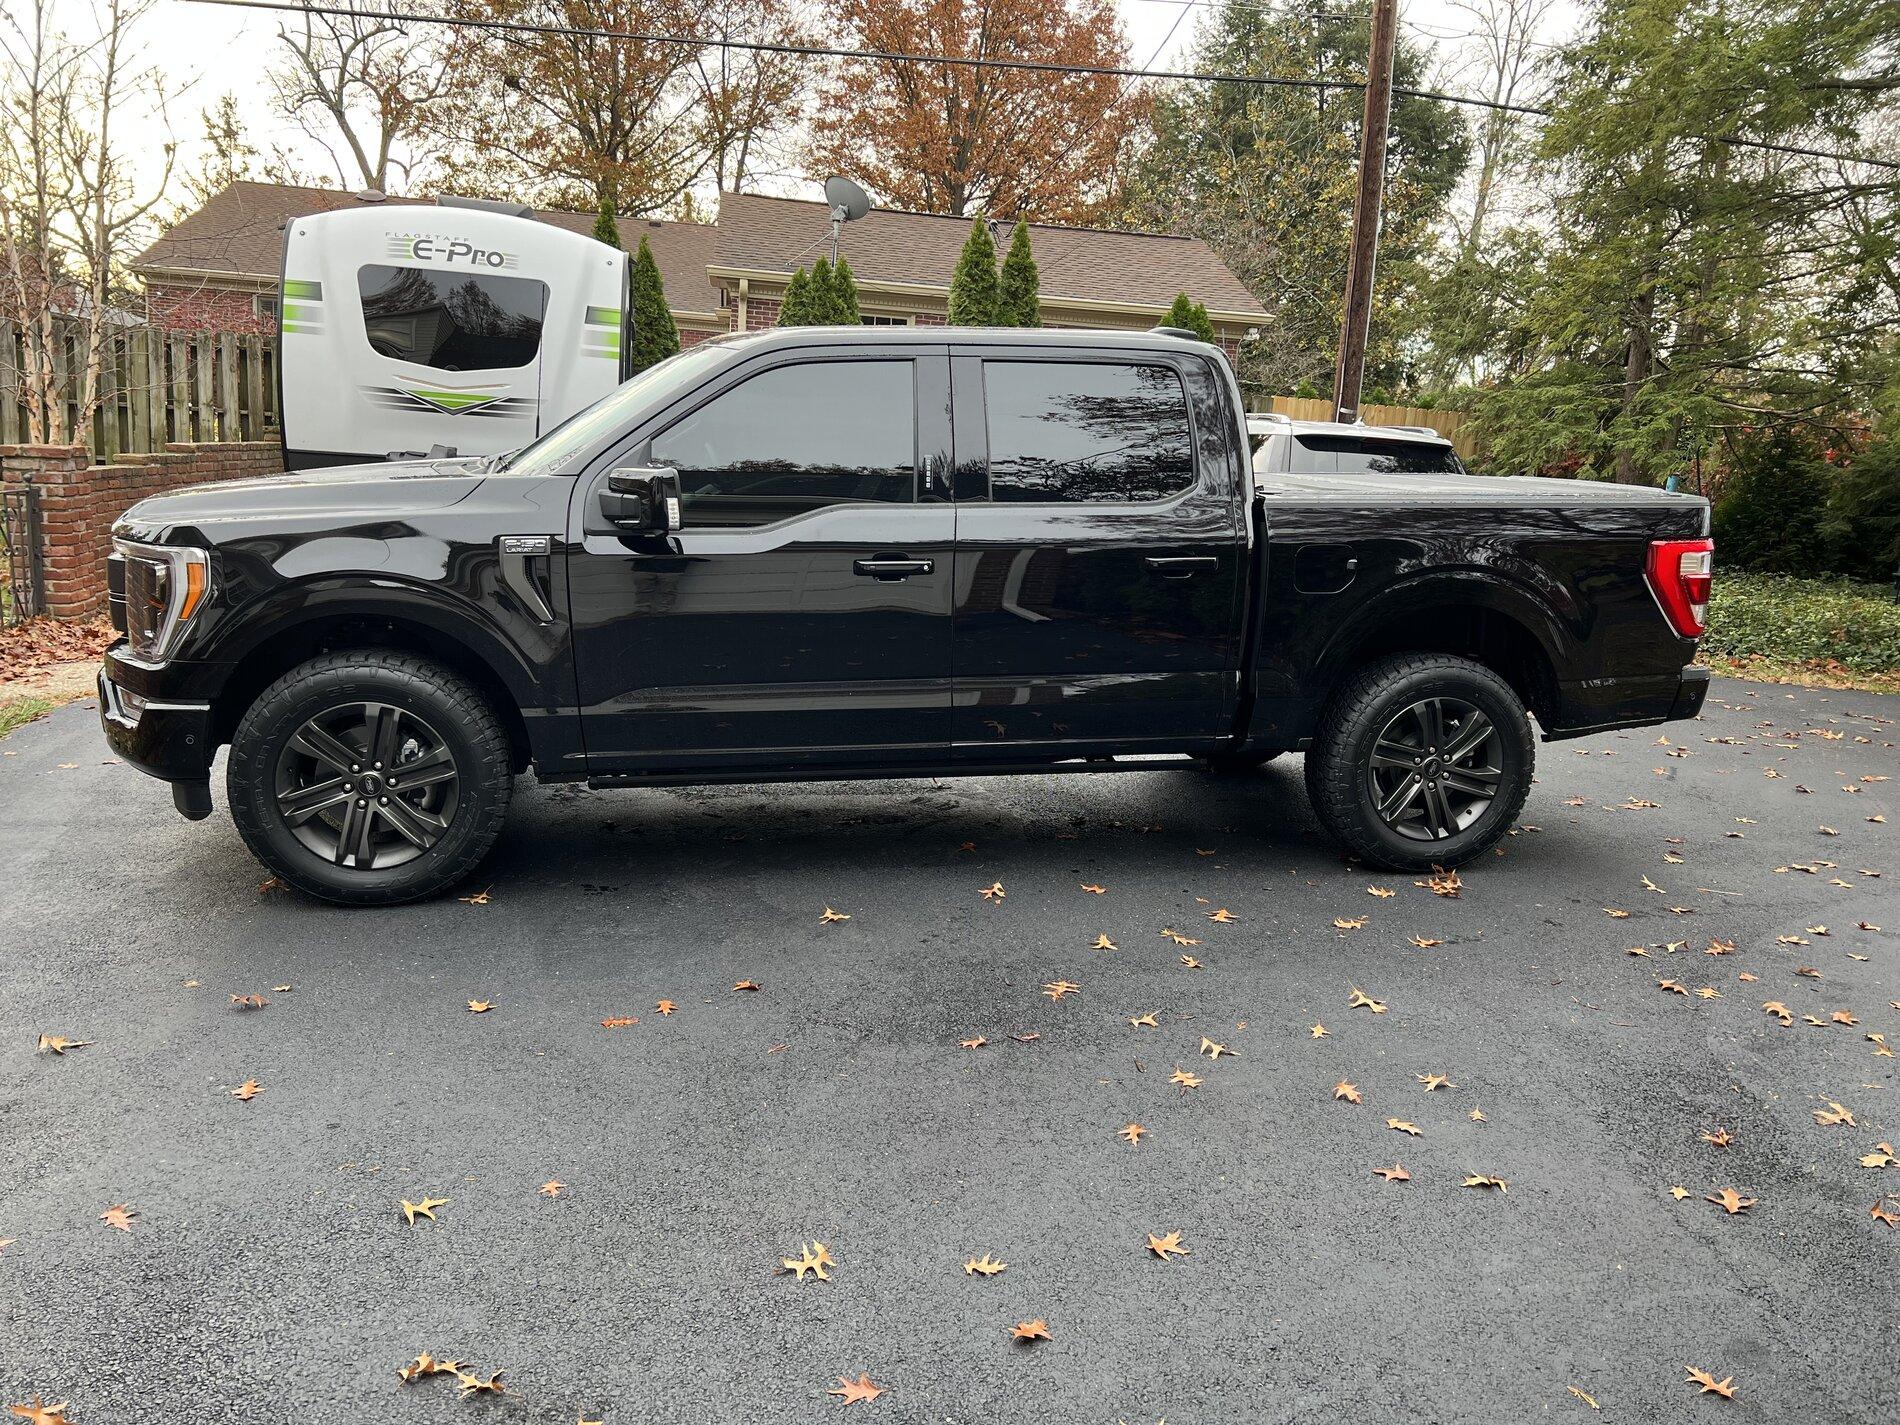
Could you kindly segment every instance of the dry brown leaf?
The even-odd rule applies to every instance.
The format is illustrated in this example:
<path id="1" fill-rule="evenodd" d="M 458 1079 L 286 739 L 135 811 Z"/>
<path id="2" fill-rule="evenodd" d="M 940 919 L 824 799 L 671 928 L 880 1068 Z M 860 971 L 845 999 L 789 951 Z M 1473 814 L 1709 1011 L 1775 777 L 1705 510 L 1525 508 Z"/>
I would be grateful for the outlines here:
<path id="1" fill-rule="evenodd" d="M 1141 1137 L 1150 1131 L 1138 1123 L 1131 1122 L 1116 1132 L 1117 1136 L 1132 1146 L 1137 1146 Z"/>
<path id="2" fill-rule="evenodd" d="M 1868 1168 L 1882 1168 L 1894 1165 L 1900 1158 L 1896 1156 L 1893 1146 L 1884 1141 L 1876 1145 L 1876 1150 L 1864 1156 L 1859 1160 L 1860 1166 Z"/>
<path id="3" fill-rule="evenodd" d="M 1742 1197 L 1733 1187 L 1723 1189 L 1720 1194 L 1705 1196 L 1705 1200 L 1722 1207 L 1727 1215 L 1738 1215 L 1757 1203 L 1759 1199 Z"/>
<path id="4" fill-rule="evenodd" d="M 419 1217 L 434 1221 L 434 1209 L 448 1205 L 451 1200 L 426 1197 L 419 1202 L 411 1202 L 405 1199 L 400 1201 L 400 1209 L 409 1225 L 413 1225 Z"/>
<path id="5" fill-rule="evenodd" d="M 261 1090 L 260 1084 L 254 1078 L 247 1080 L 237 1088 L 230 1091 L 232 1096 L 242 1101 L 247 1102 L 251 1101 Z"/>
<path id="6" fill-rule="evenodd" d="M 9 1406 L 9 1413 L 31 1425 L 74 1425 L 64 1413 L 69 1407 L 69 1402 L 63 1401 L 52 1404 L 44 1403 L 42 1397 L 37 1394 L 29 1402 Z"/>
<path id="7" fill-rule="evenodd" d="M 795 1274 L 796 1280 L 803 1281 L 808 1272 L 820 1280 L 830 1280 L 826 1267 L 837 1265 L 823 1242 L 814 1241 L 808 1244 L 801 1244 L 801 1255 L 796 1258 L 782 1258 L 778 1274 Z"/>
<path id="8" fill-rule="evenodd" d="M 1886 1206 L 1887 1198 L 1877 1199 L 1870 1212 L 1870 1216 L 1876 1221 L 1890 1227 L 1900 1227 L 1900 1213 Z"/>
<path id="9" fill-rule="evenodd" d="M 1184 968 L 1193 969 L 1203 968 L 1203 962 L 1195 957 L 1184 954 L 1179 957 L 1179 962 Z"/>
<path id="10" fill-rule="evenodd" d="M 1309 1038 L 1316 1039 L 1330 1036 L 1331 1031 L 1322 1023 L 1317 1022 L 1309 1027 Z"/>
<path id="11" fill-rule="evenodd" d="M 466 1371 L 457 1371 L 457 1396 L 464 1399 L 485 1394 L 500 1396 L 506 1393 L 504 1385 L 500 1382 L 501 1371 L 493 1372 L 486 1380 Z"/>
<path id="12" fill-rule="evenodd" d="M 1216 1042 L 1203 1035 L 1197 1052 L 1210 1058 L 1216 1060 L 1224 1054 L 1233 1057 L 1237 1057 L 1236 1053 L 1222 1044 Z"/>
<path id="13" fill-rule="evenodd" d="M 1829 1101 L 1827 1108 L 1812 1110 L 1816 1124 L 1827 1126 L 1837 1125 L 1858 1126 L 1853 1113 L 1838 1102 Z"/>
<path id="14" fill-rule="evenodd" d="M 1040 993 L 1054 1001 L 1058 1002 L 1071 995 L 1079 994 L 1081 986 L 1063 979 L 1043 985 Z"/>
<path id="15" fill-rule="evenodd" d="M 1365 1007 L 1375 1014 L 1383 1014 L 1387 1012 L 1386 1004 L 1371 997 L 1357 987 L 1349 985 L 1350 993 L 1349 1007 Z"/>
<path id="16" fill-rule="evenodd" d="M 1366 888 L 1366 894 L 1382 899 L 1394 897 L 1397 893 L 1391 889 L 1381 886 L 1373 885 Z"/>
<path id="17" fill-rule="evenodd" d="M 1130 1017 L 1128 1022 L 1133 1027 L 1158 1027 L 1155 1012 L 1150 1011 L 1137 1016 Z"/>
<path id="18" fill-rule="evenodd" d="M 1395 1163 L 1391 1168 L 1376 1168 L 1372 1170 L 1373 1174 L 1382 1177 L 1387 1183 L 1409 1181 L 1412 1176 L 1401 1164 Z"/>
<path id="19" fill-rule="evenodd" d="M 1688 1383 L 1698 1384 L 1699 1393 L 1713 1393 L 1725 1399 L 1733 1399 L 1733 1376 L 1717 1381 L 1709 1372 L 1692 1367 L 1683 1367 L 1688 1373 Z"/>
<path id="20" fill-rule="evenodd" d="M 850 914 L 837 912 L 827 904 L 823 909 L 820 919 L 821 924 L 843 923 L 853 918 Z"/>
<path id="21" fill-rule="evenodd" d="M 1201 1086 L 1205 1080 L 1190 1072 L 1177 1068 L 1171 1076 L 1169 1082 L 1180 1086 L 1184 1092 L 1188 1089 Z"/>
<path id="22" fill-rule="evenodd" d="M 669 999 L 661 999 L 656 1004 L 656 1012 L 663 1016 L 670 1016 L 677 1010 L 678 1005 Z"/>
<path id="23" fill-rule="evenodd" d="M 1471 1121 L 1481 1123 L 1489 1121 L 1480 1108 L 1475 1107 L 1469 1112 L 1468 1117 Z"/>
<path id="24" fill-rule="evenodd" d="M 1594 1411 L 1600 1410 L 1600 1405 L 1596 1399 L 1576 1385 L 1572 1384 L 1567 1387 L 1568 1392 L 1579 1399 Z"/>
<path id="25" fill-rule="evenodd" d="M 1106 933 L 1100 933 L 1090 947 L 1091 949 L 1113 951 L 1119 948 Z"/>
<path id="26" fill-rule="evenodd" d="M 1012 1329 L 1012 1339 L 1021 1341 L 1048 1340 L 1052 1339 L 1046 1323 L 1040 1319 L 1018 1322 Z"/>
<path id="27" fill-rule="evenodd" d="M 110 1207 L 100 1214 L 101 1220 L 109 1227 L 128 1233 L 132 1231 L 132 1224 L 139 1216 L 138 1212 L 125 1204 L 119 1204 Z"/>
<path id="28" fill-rule="evenodd" d="M 1338 930 L 1354 930 L 1362 928 L 1368 923 L 1368 918 L 1364 917 L 1354 918 L 1334 918 L 1333 925 Z"/>
<path id="29" fill-rule="evenodd" d="M 467 1002 L 467 1011 L 474 1014 L 480 1014 L 490 1012 L 495 1006 L 495 1002 L 470 998 Z"/>
<path id="30" fill-rule="evenodd" d="M 478 893 L 458 898 L 461 902 L 475 906 L 485 906 L 491 903 L 492 886 Z"/>
<path id="31" fill-rule="evenodd" d="M 1363 1095 L 1356 1085 L 1348 1081 L 1342 1080 L 1333 1087 L 1333 1099 L 1342 1100 L 1355 1104 L 1363 1103 Z"/>
<path id="32" fill-rule="evenodd" d="M 540 1194 L 551 1199 L 559 1197 L 567 1185 L 560 1180 L 550 1179 L 542 1184 L 538 1190 Z"/>
<path id="33" fill-rule="evenodd" d="M 1239 918 L 1223 906 L 1222 908 L 1207 914 L 1207 918 L 1215 923 L 1226 924 L 1237 922 Z"/>
<path id="34" fill-rule="evenodd" d="M 862 1372 L 856 1381 L 842 1375 L 838 1378 L 840 1385 L 829 1390 L 827 1394 L 841 1398 L 841 1404 L 845 1406 L 855 1403 L 871 1403 L 886 1389 L 873 1383 L 867 1373 Z"/>
<path id="35" fill-rule="evenodd" d="M 1091 894 L 1100 895 L 1105 894 L 1107 890 L 1105 886 L 1098 884 L 1086 883 L 1082 883 L 1080 887 L 1083 891 Z"/>
<path id="36" fill-rule="evenodd" d="M 759 983 L 748 978 L 737 981 L 732 987 L 732 992 L 757 992 L 763 989 Z"/>
<path id="37" fill-rule="evenodd" d="M 1462 1186 L 1484 1189 L 1494 1189 L 1501 1193 L 1507 1193 L 1509 1184 L 1507 1180 L 1487 1175 L 1472 1174 L 1466 1176 L 1463 1181 Z"/>
<path id="38" fill-rule="evenodd" d="M 255 1010 L 266 1006 L 268 1002 L 262 995 L 256 994 L 248 995 L 230 995 L 230 1004 L 246 1010 Z"/>
<path id="39" fill-rule="evenodd" d="M 1443 943 L 1441 939 L 1413 936 L 1408 938 L 1411 944 L 1418 948 L 1424 949 L 1437 947 Z"/>
<path id="40" fill-rule="evenodd" d="M 989 1253 L 985 1252 L 982 1257 L 969 1259 L 962 1265 L 966 1275 L 994 1276 L 1006 1270 L 1008 1263 L 993 1259 Z"/>
<path id="41" fill-rule="evenodd" d="M 1706 1130 L 1699 1134 L 1699 1140 L 1715 1146 L 1724 1148 L 1730 1145 L 1734 1140 L 1726 1128 L 1718 1127 L 1713 1133 Z"/>
<path id="42" fill-rule="evenodd" d="M 1421 1131 L 1416 1125 L 1410 1122 L 1396 1118 L 1388 1118 L 1385 1123 L 1388 1129 L 1405 1133 L 1411 1136 L 1422 1136 Z"/>
<path id="43" fill-rule="evenodd" d="M 1691 1195 L 1687 1189 L 1679 1185 L 1669 1188 L 1669 1195 L 1674 1199 L 1679 1202 L 1685 1199 Z"/>
<path id="44" fill-rule="evenodd" d="M 1625 919 L 1630 918 L 1631 913 L 1627 910 L 1605 907 L 1604 913 L 1614 919 Z"/>
<path id="45" fill-rule="evenodd" d="M 36 1052 L 52 1054 L 56 1056 L 63 1056 L 68 1050 L 92 1045 L 93 1041 L 69 1040 L 59 1036 L 41 1033 L 38 1037 Z"/>
<path id="46" fill-rule="evenodd" d="M 976 1049 L 986 1046 L 989 1041 L 983 1036 L 973 1036 L 959 1041 L 959 1047 L 966 1049 Z"/>
<path id="47" fill-rule="evenodd" d="M 989 887 L 981 889 L 980 894 L 982 898 L 993 903 L 999 902 L 1005 899 L 1006 893 L 1001 882 L 996 881 Z"/>
<path id="48" fill-rule="evenodd" d="M 1415 1079 L 1424 1085 L 1426 1093 L 1442 1088 L 1457 1088 L 1456 1084 L 1452 1083 L 1446 1075 L 1428 1074 L 1415 1074 Z"/>
<path id="49" fill-rule="evenodd" d="M 1162 937 L 1170 939 L 1173 943 L 1179 946 L 1194 946 L 1200 944 L 1199 940 L 1185 935 L 1171 928 L 1164 928 L 1159 932 Z"/>
<path id="50" fill-rule="evenodd" d="M 1147 1237 L 1146 1249 L 1159 1259 L 1166 1261 L 1172 1256 L 1183 1257 L 1191 1253 L 1181 1242 L 1182 1235 L 1181 1231 L 1172 1231 L 1163 1236 L 1157 1236 L 1151 1233 Z"/>
<path id="51" fill-rule="evenodd" d="M 1426 888 L 1436 895 L 1447 898 L 1460 898 L 1462 890 L 1462 881 L 1456 869 L 1449 872 L 1436 873 L 1427 880 L 1414 882 L 1415 886 Z"/>
<path id="52" fill-rule="evenodd" d="M 600 1022 L 602 1027 L 610 1029 L 633 1026 L 639 1024 L 639 1019 L 634 1016 L 617 1016 L 604 1019 Z"/>

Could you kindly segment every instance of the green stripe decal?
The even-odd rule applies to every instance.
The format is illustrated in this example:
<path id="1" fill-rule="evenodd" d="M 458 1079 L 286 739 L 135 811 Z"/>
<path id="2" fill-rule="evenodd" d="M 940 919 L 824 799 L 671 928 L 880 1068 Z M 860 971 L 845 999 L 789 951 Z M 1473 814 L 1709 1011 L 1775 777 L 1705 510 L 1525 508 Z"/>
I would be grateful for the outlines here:
<path id="1" fill-rule="evenodd" d="M 621 324 L 621 313 L 615 308 L 596 306 L 588 306 L 585 311 L 584 321 L 588 326 L 609 327 L 617 331 Z"/>
<path id="2" fill-rule="evenodd" d="M 282 330 L 287 334 L 308 334 L 315 335 L 322 334 L 325 328 L 321 325 L 297 324 L 286 321 Z"/>
<path id="3" fill-rule="evenodd" d="M 303 299 L 320 302 L 322 295 L 321 283 L 315 281 L 297 279 L 286 279 L 283 284 L 283 296 L 287 299 Z"/>
<path id="4" fill-rule="evenodd" d="M 471 406 L 489 403 L 500 398 L 501 392 L 459 392 L 412 389 L 409 393 L 446 410 L 459 410 Z"/>

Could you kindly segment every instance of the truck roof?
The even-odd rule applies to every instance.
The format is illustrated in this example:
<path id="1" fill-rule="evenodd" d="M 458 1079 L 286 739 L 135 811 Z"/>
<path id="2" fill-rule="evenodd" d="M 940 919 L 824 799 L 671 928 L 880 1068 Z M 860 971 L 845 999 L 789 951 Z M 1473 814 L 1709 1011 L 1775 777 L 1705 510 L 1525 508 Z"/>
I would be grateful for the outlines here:
<path id="1" fill-rule="evenodd" d="M 1219 351 L 1219 347 L 1162 332 L 1071 328 L 1006 328 L 917 326 L 805 326 L 762 330 L 718 336 L 703 344 L 755 349 L 782 346 L 836 345 L 941 344 L 948 342 L 1005 347 L 1125 347 L 1131 350 L 1172 350 L 1202 354 Z"/>

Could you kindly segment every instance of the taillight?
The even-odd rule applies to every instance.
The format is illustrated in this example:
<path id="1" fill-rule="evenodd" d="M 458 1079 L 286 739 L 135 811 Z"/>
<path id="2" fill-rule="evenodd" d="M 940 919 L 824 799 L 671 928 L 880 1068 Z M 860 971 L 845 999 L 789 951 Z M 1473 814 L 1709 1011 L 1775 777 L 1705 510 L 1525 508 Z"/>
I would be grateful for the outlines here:
<path id="1" fill-rule="evenodd" d="M 1704 632 L 1712 582 L 1713 539 L 1702 538 L 1691 540 L 1655 540 L 1649 546 L 1646 575 L 1650 587 L 1674 631 L 1684 638 L 1699 638 Z"/>

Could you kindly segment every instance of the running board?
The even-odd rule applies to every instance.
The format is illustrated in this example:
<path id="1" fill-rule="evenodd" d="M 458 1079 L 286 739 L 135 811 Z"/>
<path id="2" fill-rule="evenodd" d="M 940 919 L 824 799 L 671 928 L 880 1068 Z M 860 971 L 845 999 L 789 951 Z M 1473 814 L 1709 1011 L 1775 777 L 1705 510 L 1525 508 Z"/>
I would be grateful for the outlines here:
<path id="1" fill-rule="evenodd" d="M 949 765 L 909 764 L 811 768 L 798 767 L 711 769 L 616 774 L 588 777 L 586 785 L 592 789 L 623 789 L 632 787 L 795 782 L 876 780 L 1120 772 L 1165 772 L 1195 770 L 1201 766 L 1199 759 L 1185 753 L 1158 756 L 1081 758 L 1044 763 L 1031 762 L 958 763 Z"/>

